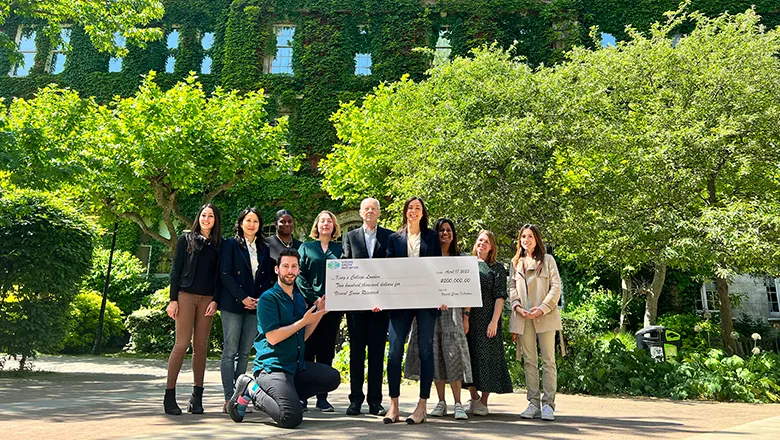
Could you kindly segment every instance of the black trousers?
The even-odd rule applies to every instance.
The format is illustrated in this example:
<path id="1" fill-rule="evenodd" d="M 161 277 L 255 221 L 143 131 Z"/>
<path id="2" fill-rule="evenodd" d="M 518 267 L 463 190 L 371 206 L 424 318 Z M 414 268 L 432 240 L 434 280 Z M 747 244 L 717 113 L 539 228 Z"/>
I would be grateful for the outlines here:
<path id="1" fill-rule="evenodd" d="M 368 353 L 368 384 L 367 403 L 372 404 L 380 404 L 382 400 L 382 384 L 384 372 L 384 354 L 387 337 L 389 320 L 387 311 L 374 312 L 370 311 L 347 312 L 347 322 L 350 341 L 350 380 L 351 392 L 349 396 L 350 402 L 362 404 L 366 397 L 363 392 L 364 374 L 364 368 L 367 350 Z"/>
<path id="2" fill-rule="evenodd" d="M 253 398 L 260 410 L 267 414 L 282 428 L 294 428 L 301 424 L 303 411 L 300 401 L 307 399 L 313 395 L 328 392 L 336 389 L 340 383 L 340 375 L 338 371 L 329 366 L 306 361 L 306 369 L 297 371 L 295 375 L 283 372 L 268 372 L 264 370 L 255 372 L 255 380 L 260 389 L 256 393 Z"/>
<path id="3" fill-rule="evenodd" d="M 329 366 L 331 365 L 335 355 L 335 344 L 344 312 L 327 312 L 321 319 L 318 325 L 314 331 L 306 341 L 305 348 L 304 359 L 308 362 L 315 362 Z M 323 398 L 327 398 L 328 392 L 317 393 L 318 399 Z"/>

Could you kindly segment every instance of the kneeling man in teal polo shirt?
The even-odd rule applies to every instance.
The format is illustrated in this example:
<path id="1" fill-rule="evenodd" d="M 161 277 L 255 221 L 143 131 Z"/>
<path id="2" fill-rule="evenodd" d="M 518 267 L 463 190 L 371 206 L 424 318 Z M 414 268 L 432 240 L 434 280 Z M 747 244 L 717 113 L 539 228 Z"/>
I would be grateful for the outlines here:
<path id="1" fill-rule="evenodd" d="M 317 394 L 334 391 L 340 385 L 340 376 L 337 370 L 325 364 L 304 361 L 305 340 L 311 335 L 325 313 L 325 297 L 318 299 L 308 311 L 304 298 L 295 285 L 299 270 L 299 253 L 293 249 L 285 249 L 278 257 L 275 270 L 278 276 L 278 282 L 260 296 L 257 306 L 258 332 L 254 345 L 257 354 L 254 363 L 254 379 L 246 374 L 240 376 L 236 382 L 236 388 L 228 404 L 229 416 L 236 422 L 242 422 L 247 406 L 253 401 L 259 409 L 269 415 L 281 428 L 296 428 L 302 421 L 303 409 L 300 402 Z"/>

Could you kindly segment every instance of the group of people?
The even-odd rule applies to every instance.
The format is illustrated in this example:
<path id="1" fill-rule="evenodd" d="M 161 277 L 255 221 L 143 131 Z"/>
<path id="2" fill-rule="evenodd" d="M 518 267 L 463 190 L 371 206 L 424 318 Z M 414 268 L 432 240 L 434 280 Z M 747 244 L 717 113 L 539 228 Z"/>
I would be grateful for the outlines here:
<path id="1" fill-rule="evenodd" d="M 213 316 L 220 309 L 224 336 L 221 371 L 225 402 L 222 410 L 238 423 L 254 408 L 268 414 L 280 427 L 298 427 L 311 397 L 316 397 L 315 410 L 335 412 L 327 396 L 340 385 L 340 374 L 331 367 L 343 312 L 326 311 L 325 282 L 327 260 L 338 259 L 450 256 L 461 256 L 454 222 L 442 217 L 430 228 L 427 209 L 422 199 L 413 196 L 404 203 L 402 227 L 395 233 L 378 225 L 381 204 L 374 198 L 364 199 L 359 207 L 363 225 L 347 233 L 340 244 L 341 229 L 333 212 L 320 211 L 310 231 L 311 241 L 302 243 L 293 237 L 294 218 L 288 210 L 276 212 L 274 236 L 262 238 L 262 217 L 254 207 L 243 210 L 236 220 L 233 237 L 222 241 L 219 209 L 210 203 L 201 207 L 190 231 L 180 236 L 173 263 L 168 315 L 176 321 L 176 341 L 170 356 L 164 406 L 166 414 L 182 414 L 176 402 L 175 386 L 185 353 L 191 342 L 194 387 L 186 410 L 195 414 L 203 413 L 202 397 L 208 337 Z M 452 412 L 456 420 L 467 420 L 468 414 L 489 415 L 489 394 L 513 392 L 502 336 L 502 315 L 506 301 L 510 302 L 509 330 L 516 335 L 518 357 L 522 354 L 525 366 L 528 406 L 519 416 L 554 421 L 556 382 L 555 333 L 562 328 L 557 304 L 561 294 L 561 283 L 555 259 L 546 252 L 538 226 L 527 224 L 519 229 L 517 249 L 508 271 L 497 259 L 498 247 L 493 232 L 481 230 L 470 253 L 478 259 L 482 308 L 416 308 L 346 312 L 350 349 L 350 391 L 347 415 L 360 415 L 366 402 L 370 414 L 382 416 L 385 425 L 401 421 L 399 402 L 405 346 L 407 342 L 405 376 L 419 381 L 419 398 L 415 410 L 403 420 L 410 425 L 427 421 L 427 403 L 434 383 L 439 399 L 430 416 L 442 417 L 449 413 L 444 387 L 449 382 L 454 400 Z M 390 402 L 388 410 L 382 406 L 385 346 L 389 342 L 387 373 Z M 252 346 L 256 352 L 252 376 L 245 374 Z M 542 351 L 543 387 L 539 387 L 538 351 Z M 461 388 L 469 389 L 471 399 L 465 407 L 461 402 Z M 368 365 L 366 394 L 364 388 L 366 356 Z"/>

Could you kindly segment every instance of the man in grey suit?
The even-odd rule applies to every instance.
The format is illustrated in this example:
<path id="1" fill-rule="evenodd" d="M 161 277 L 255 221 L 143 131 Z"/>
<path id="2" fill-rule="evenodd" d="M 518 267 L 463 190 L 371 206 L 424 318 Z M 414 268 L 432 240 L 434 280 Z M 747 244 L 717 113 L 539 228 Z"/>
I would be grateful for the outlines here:
<path id="1" fill-rule="evenodd" d="M 389 322 L 387 311 L 356 311 L 346 313 L 350 343 L 350 374 L 351 392 L 349 396 L 350 404 L 346 412 L 347 416 L 360 414 L 364 398 L 369 404 L 369 413 L 376 415 L 385 415 L 386 411 L 382 405 L 382 381 L 384 369 L 384 354 Z M 386 256 L 387 241 L 392 231 L 378 226 L 377 222 L 381 212 L 379 201 L 373 198 L 366 198 L 360 204 L 360 215 L 364 222 L 360 228 L 351 231 L 344 237 L 342 258 L 349 259 L 374 258 L 382 258 Z M 364 361 L 368 349 L 368 391 L 367 396 L 363 394 L 364 371 Z"/>

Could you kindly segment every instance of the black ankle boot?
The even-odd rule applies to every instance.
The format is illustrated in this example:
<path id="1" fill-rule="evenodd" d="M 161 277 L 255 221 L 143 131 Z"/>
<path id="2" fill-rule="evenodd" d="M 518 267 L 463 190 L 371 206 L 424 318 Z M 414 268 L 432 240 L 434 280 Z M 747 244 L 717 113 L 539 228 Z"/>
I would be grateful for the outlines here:
<path id="1" fill-rule="evenodd" d="M 166 414 L 171 415 L 181 415 L 182 411 L 177 404 L 176 399 L 176 393 L 175 388 L 165 389 L 164 404 L 164 409 Z"/>
<path id="2" fill-rule="evenodd" d="M 194 386 L 189 402 L 188 406 L 187 411 L 193 414 L 204 414 L 204 409 L 202 405 L 202 399 L 204 388 L 199 386 Z"/>

